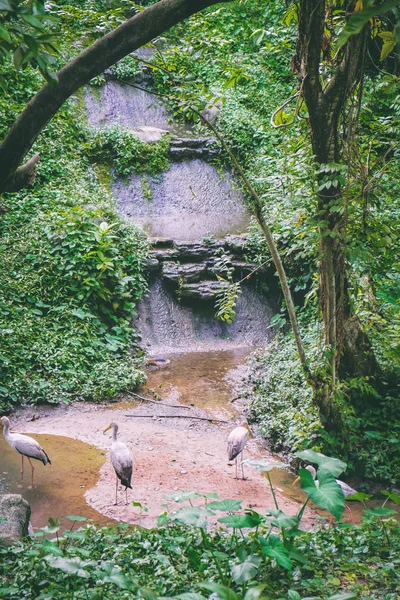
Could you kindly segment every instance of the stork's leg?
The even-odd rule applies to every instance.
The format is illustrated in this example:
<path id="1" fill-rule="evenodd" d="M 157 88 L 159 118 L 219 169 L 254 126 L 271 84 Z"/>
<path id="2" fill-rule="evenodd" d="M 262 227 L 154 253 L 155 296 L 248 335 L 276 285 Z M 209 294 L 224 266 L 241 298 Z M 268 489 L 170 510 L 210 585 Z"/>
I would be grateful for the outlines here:
<path id="1" fill-rule="evenodd" d="M 354 525 L 354 521 L 351 509 L 350 508 L 346 503 L 345 506 L 345 507 L 349 512 L 350 519 L 352 524 Z"/>
<path id="2" fill-rule="evenodd" d="M 31 485 L 33 486 L 34 469 L 34 467 L 29 457 L 28 456 L 28 460 L 31 467 Z"/>
<path id="3" fill-rule="evenodd" d="M 235 479 L 238 479 L 238 471 L 237 456 L 235 459 Z"/>
<path id="4" fill-rule="evenodd" d="M 127 492 L 128 494 L 127 489 L 128 489 L 127 486 L 125 490 L 126 494 L 126 505 L 128 505 Z"/>
<path id="5" fill-rule="evenodd" d="M 21 462 L 20 479 L 21 483 L 23 483 L 24 467 L 24 455 L 21 454 Z"/>
<path id="6" fill-rule="evenodd" d="M 243 459 L 243 450 L 241 453 L 241 459 L 242 475 L 242 479 L 245 480 L 244 472 Z"/>
<path id="7" fill-rule="evenodd" d="M 116 475 L 116 483 L 115 498 L 115 505 L 117 505 L 118 504 L 117 499 L 118 482 L 118 477 Z"/>

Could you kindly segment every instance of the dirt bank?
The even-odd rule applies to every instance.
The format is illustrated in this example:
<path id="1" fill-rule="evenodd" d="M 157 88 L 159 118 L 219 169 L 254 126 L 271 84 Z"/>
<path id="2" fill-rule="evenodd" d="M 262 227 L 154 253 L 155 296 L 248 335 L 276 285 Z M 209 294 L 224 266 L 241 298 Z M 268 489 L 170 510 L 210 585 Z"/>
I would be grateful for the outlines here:
<path id="1" fill-rule="evenodd" d="M 147 506 L 150 510 L 142 517 L 142 525 L 153 526 L 159 514 L 165 510 L 166 495 L 182 490 L 195 489 L 202 492 L 217 492 L 220 498 L 238 498 L 243 500 L 243 507 L 252 507 L 260 511 L 273 505 L 267 480 L 255 470 L 247 468 L 245 481 L 235 479 L 235 466 L 227 464 L 226 451 L 226 439 L 235 422 L 220 424 L 188 418 L 178 418 L 192 416 L 207 418 L 208 414 L 197 408 L 176 408 L 176 399 L 167 406 L 127 401 L 121 404 L 106 406 L 87 404 L 77 404 L 67 407 L 24 409 L 12 416 L 13 429 L 19 432 L 61 435 L 77 439 L 97 446 L 100 452 L 108 449 L 111 443 L 110 435 L 102 433 L 111 420 L 116 421 L 120 429 L 120 439 L 126 443 L 132 451 L 134 459 L 133 490 L 129 490 L 129 502 L 135 501 Z M 119 506 L 114 506 L 115 477 L 108 456 L 106 462 L 100 469 L 98 483 L 85 493 L 88 504 L 98 512 L 114 519 L 138 524 L 139 518 L 137 510 L 123 504 L 125 496 L 120 489 Z M 281 509 L 291 514 L 299 510 L 298 491 L 290 487 L 293 476 L 285 471 L 277 470 L 272 472 Z M 268 453 L 252 438 L 246 449 L 246 457 L 268 457 Z M 306 515 L 305 526 L 310 527 L 313 522 L 313 515 L 310 510 Z M 175 418 L 161 418 L 167 414 Z M 57 463 L 51 466 L 57 470 Z"/>

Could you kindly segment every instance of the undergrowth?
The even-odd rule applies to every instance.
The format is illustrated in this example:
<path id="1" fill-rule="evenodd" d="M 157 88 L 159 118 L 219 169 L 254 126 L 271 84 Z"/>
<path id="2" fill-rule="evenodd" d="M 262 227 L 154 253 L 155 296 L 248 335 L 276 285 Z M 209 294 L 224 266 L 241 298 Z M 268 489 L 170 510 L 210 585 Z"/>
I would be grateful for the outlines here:
<path id="1" fill-rule="evenodd" d="M 147 241 L 142 231 L 125 223 L 119 217 L 109 188 L 110 177 L 104 177 L 104 170 L 92 168 L 87 158 L 87 149 L 92 139 L 87 129 L 81 102 L 78 97 L 69 100 L 45 129 L 33 148 L 41 157 L 35 183 L 30 189 L 14 194 L 4 194 L 1 200 L 3 213 L 0 222 L 0 277 L 1 281 L 0 310 L 0 414 L 24 403 L 56 403 L 82 399 L 99 401 L 112 397 L 125 389 L 133 389 L 143 380 L 142 364 L 138 357 L 136 335 L 131 325 L 137 302 L 147 290 L 143 263 L 147 253 Z M 29 68 L 17 73 L 12 67 L 3 64 L 2 70 L 8 81 L 8 88 L 0 108 L 1 135 L 5 133 L 12 120 L 41 84 L 38 74 Z M 150 153 L 141 156 L 141 143 L 128 145 L 122 133 L 120 145 L 116 133 L 113 142 L 117 151 L 108 157 L 109 166 L 115 156 L 115 168 L 124 170 L 142 168 Z M 134 147 L 139 149 L 133 156 L 131 151 Z M 118 153 L 125 143 L 125 149 Z"/>
<path id="2" fill-rule="evenodd" d="M 159 518 L 157 527 L 150 529 L 124 524 L 98 529 L 93 524 L 73 530 L 76 523 L 81 525 L 85 518 L 73 516 L 71 529 L 60 534 L 58 519 L 49 519 L 49 526 L 36 530 L 34 538 L 0 550 L 0 593 L 2 598 L 35 600 L 84 598 L 94 600 L 113 598 L 117 599 L 138 597 L 147 600 L 163 598 L 178 598 L 182 600 L 204 600 L 210 596 L 225 600 L 397 600 L 400 589 L 399 569 L 400 526 L 392 517 L 396 511 L 385 507 L 366 509 L 362 523 L 356 526 L 339 521 L 345 508 L 343 493 L 333 477 L 347 466 L 340 461 L 315 453 L 306 456 L 319 464 L 317 474 L 319 485 L 315 485 L 307 469 L 300 470 L 301 485 L 307 495 L 297 515 L 288 515 L 280 509 L 272 484 L 271 491 L 275 507 L 264 510 L 242 509 L 242 501 L 238 499 L 218 500 L 217 494 L 183 490 L 167 496 L 167 509 Z M 334 527 L 321 526 L 309 532 L 299 529 L 304 509 L 311 497 L 318 505 L 329 509 L 339 520 Z M 249 465 L 268 474 L 277 464 L 250 460 Z M 393 503 L 400 504 L 399 495 L 386 493 Z M 133 502 L 135 508 L 147 509 L 138 502 Z"/>
<path id="3" fill-rule="evenodd" d="M 367 393 L 363 389 L 363 380 L 350 380 L 348 388 L 344 392 L 346 396 L 346 416 L 348 435 L 346 439 L 326 431 L 321 424 L 317 410 L 312 401 L 312 390 L 306 383 L 299 364 L 296 348 L 292 336 L 282 334 L 277 336 L 265 353 L 260 351 L 254 354 L 250 362 L 252 372 L 246 384 L 251 417 L 259 426 L 260 434 L 265 437 L 272 449 L 291 457 L 297 451 L 309 448 L 342 458 L 348 463 L 350 473 L 361 477 L 398 484 L 400 480 L 400 411 L 394 386 L 370 406 Z M 362 415 L 359 405 L 363 406 Z"/>

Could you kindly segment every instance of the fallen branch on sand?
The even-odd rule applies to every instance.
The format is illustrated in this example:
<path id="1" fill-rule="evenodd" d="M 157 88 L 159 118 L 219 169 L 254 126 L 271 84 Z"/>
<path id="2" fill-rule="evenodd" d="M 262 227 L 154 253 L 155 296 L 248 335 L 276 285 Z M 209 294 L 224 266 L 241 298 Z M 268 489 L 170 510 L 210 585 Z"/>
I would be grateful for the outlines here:
<path id="1" fill-rule="evenodd" d="M 124 414 L 125 417 L 136 418 L 148 418 L 152 419 L 157 418 L 178 418 L 193 419 L 211 422 L 215 422 L 227 424 L 231 423 L 228 421 L 217 419 L 192 416 L 180 415 L 142 415 Z"/>
<path id="2" fill-rule="evenodd" d="M 124 393 L 143 401 L 155 404 L 160 405 L 176 408 L 188 409 L 190 410 L 193 408 L 189 406 L 172 404 L 171 404 L 160 401 L 150 399 L 135 393 L 127 390 Z"/>

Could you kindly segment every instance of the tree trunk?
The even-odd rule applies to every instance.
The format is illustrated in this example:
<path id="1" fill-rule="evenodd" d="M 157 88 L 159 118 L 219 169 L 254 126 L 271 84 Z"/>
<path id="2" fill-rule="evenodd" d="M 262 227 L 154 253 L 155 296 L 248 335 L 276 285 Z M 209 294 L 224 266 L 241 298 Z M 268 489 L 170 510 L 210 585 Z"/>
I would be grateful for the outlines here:
<path id="1" fill-rule="evenodd" d="M 67 99 L 81 87 L 125 56 L 144 45 L 176 24 L 195 13 L 211 5 L 232 0 L 162 0 L 134 16 L 96 42 L 73 59 L 57 73 L 58 83 L 53 85 L 47 84 L 41 88 L 18 117 L 0 146 L 0 192 L 6 191 L 10 186 L 10 180 L 42 130 Z"/>
<path id="2" fill-rule="evenodd" d="M 339 129 L 341 120 L 345 120 L 346 105 L 363 77 L 368 25 L 359 35 L 353 35 L 330 63 L 331 75 L 327 84 L 323 87 L 320 74 L 321 55 L 324 42 L 327 6 L 325 0 L 300 0 L 297 52 L 293 64 L 297 66 L 300 82 L 300 91 L 308 108 L 311 140 L 317 166 L 318 198 L 318 216 L 320 239 L 320 282 L 319 299 L 324 326 L 326 361 L 324 374 L 314 382 L 314 399 L 328 428 L 341 429 L 343 425 L 334 405 L 334 391 L 345 347 L 346 362 L 354 373 L 356 363 L 365 364 L 355 350 L 361 346 L 370 357 L 371 347 L 361 327 L 357 328 L 357 344 L 351 343 L 352 336 L 349 317 L 349 305 L 347 296 L 346 263 L 346 246 L 347 226 L 346 207 L 340 183 L 340 165 L 341 159 Z M 374 368 L 376 361 L 367 360 L 368 366 L 362 369 L 366 372 Z M 349 12 L 354 9 L 354 3 L 350 2 L 346 8 Z M 344 342 L 346 334 L 350 342 Z M 325 169 L 320 166 L 329 165 Z"/>

